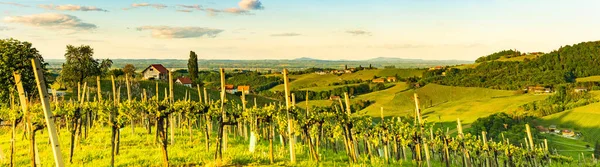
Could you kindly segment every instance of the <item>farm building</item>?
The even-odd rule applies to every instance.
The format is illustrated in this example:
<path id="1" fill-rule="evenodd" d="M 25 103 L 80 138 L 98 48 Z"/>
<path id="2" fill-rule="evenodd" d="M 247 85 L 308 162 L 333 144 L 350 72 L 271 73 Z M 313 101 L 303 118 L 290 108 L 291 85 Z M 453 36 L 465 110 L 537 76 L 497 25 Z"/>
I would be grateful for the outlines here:
<path id="1" fill-rule="evenodd" d="M 167 80 L 169 71 L 163 65 L 159 64 L 152 64 L 142 71 L 143 78 L 149 80 Z"/>
<path id="2" fill-rule="evenodd" d="M 555 132 L 557 129 L 556 125 L 550 125 L 548 129 L 550 132 Z"/>
<path id="3" fill-rule="evenodd" d="M 573 137 L 575 136 L 575 132 L 574 131 L 565 129 L 566 130 L 562 130 L 562 133 L 563 137 Z"/>
<path id="4" fill-rule="evenodd" d="M 187 77 L 181 77 L 177 79 L 176 82 L 178 84 L 180 84 L 188 87 L 192 87 L 192 85 L 193 83 L 191 79 Z"/>
<path id="5" fill-rule="evenodd" d="M 386 79 L 384 78 L 376 78 L 378 79 L 373 79 L 372 82 L 375 83 L 385 83 Z"/>
<path id="6" fill-rule="evenodd" d="M 573 90 L 578 93 L 582 92 L 586 92 L 589 90 L 587 88 L 583 87 L 578 87 Z"/>
<path id="7" fill-rule="evenodd" d="M 530 86 L 528 87 L 527 88 L 527 92 L 530 93 L 540 94 L 543 93 L 551 93 L 553 89 L 541 86 Z"/>
<path id="8" fill-rule="evenodd" d="M 230 94 L 234 94 L 238 91 L 237 90 L 234 86 L 235 85 L 225 85 L 225 91 Z"/>
<path id="9" fill-rule="evenodd" d="M 536 129 L 541 133 L 549 133 L 549 130 L 543 126 L 536 126 Z"/>
<path id="10" fill-rule="evenodd" d="M 250 86 L 246 85 L 240 85 L 237 87 L 237 91 L 241 92 L 245 94 L 249 94 L 250 92 Z"/>
<path id="11" fill-rule="evenodd" d="M 387 77 L 387 82 L 397 82 L 397 78 L 395 77 Z"/>

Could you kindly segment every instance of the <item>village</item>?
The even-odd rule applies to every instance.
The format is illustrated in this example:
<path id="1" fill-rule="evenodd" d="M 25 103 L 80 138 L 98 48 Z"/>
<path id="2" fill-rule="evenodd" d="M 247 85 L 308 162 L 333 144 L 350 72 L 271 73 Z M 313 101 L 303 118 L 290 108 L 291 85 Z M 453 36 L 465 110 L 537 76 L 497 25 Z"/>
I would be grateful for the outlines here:
<path id="1" fill-rule="evenodd" d="M 558 136 L 571 139 L 578 139 L 583 136 L 582 135 L 580 132 L 576 132 L 573 130 L 566 128 L 557 128 L 557 126 L 555 125 L 551 125 L 547 127 L 545 127 L 541 125 L 538 126 L 536 126 L 536 128 L 540 133 L 545 134 L 549 134 Z"/>

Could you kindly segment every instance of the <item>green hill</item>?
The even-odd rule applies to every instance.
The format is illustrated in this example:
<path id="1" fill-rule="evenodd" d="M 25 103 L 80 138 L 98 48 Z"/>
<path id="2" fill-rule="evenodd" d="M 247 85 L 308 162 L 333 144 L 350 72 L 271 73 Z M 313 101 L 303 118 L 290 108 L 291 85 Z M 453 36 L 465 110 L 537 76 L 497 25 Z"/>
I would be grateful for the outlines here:
<path id="1" fill-rule="evenodd" d="M 545 99 L 548 96 L 542 95 L 523 94 L 515 95 L 514 91 L 497 90 L 484 88 L 462 87 L 446 86 L 434 84 L 430 84 L 416 90 L 407 90 L 406 84 L 402 83 L 385 90 L 357 96 L 351 102 L 357 100 L 372 100 L 376 102 L 359 112 L 372 116 L 379 117 L 380 113 L 380 108 L 384 106 L 384 116 L 412 116 L 415 108 L 413 97 L 415 92 L 419 95 L 423 113 L 429 121 L 442 122 L 454 121 L 459 117 L 465 123 L 470 123 L 480 117 L 484 117 L 499 112 L 507 112 L 517 108 L 521 105 L 534 101 Z M 325 106 L 333 104 L 331 100 L 317 100 L 315 101 L 310 101 L 309 105 Z M 297 105 L 301 107 L 306 107 L 305 102 L 301 102 Z"/>
<path id="2" fill-rule="evenodd" d="M 575 80 L 578 82 L 599 82 L 600 80 L 600 75 L 596 75 L 598 76 L 592 76 L 588 77 L 578 78 Z"/>
<path id="3" fill-rule="evenodd" d="M 544 124 L 551 125 L 557 125 L 558 128 L 566 128 L 573 129 L 576 131 L 582 132 L 585 141 L 591 142 L 593 143 L 600 138 L 600 121 L 597 120 L 600 119 L 600 103 L 594 103 L 589 105 L 580 107 L 562 112 L 546 116 L 541 119 Z M 595 95 L 596 98 L 600 98 L 600 91 L 594 91 L 590 93 Z"/>
<path id="4" fill-rule="evenodd" d="M 424 70 L 412 69 L 376 69 L 372 70 L 362 70 L 354 73 L 338 75 L 330 74 L 321 75 L 313 73 L 300 75 L 290 75 L 290 86 L 291 90 L 297 89 L 298 90 L 307 90 L 305 89 L 313 90 L 313 88 L 316 90 L 329 90 L 335 88 L 335 86 L 330 86 L 330 84 L 347 80 L 355 80 L 359 79 L 364 80 L 370 80 L 374 78 L 374 76 L 382 77 L 389 76 L 396 76 L 403 78 L 417 76 L 421 76 Z M 283 91 L 284 87 L 282 84 L 269 89 L 272 91 Z"/>

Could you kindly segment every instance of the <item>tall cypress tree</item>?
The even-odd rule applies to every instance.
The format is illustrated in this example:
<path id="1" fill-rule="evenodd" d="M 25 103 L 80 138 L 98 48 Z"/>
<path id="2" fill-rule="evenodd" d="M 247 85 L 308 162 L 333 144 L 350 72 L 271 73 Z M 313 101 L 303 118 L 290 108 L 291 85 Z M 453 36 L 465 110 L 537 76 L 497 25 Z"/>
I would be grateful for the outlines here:
<path id="1" fill-rule="evenodd" d="M 196 54 L 194 51 L 190 51 L 190 56 L 188 62 L 188 71 L 190 75 L 190 79 L 196 83 L 201 83 L 198 77 L 198 59 Z"/>

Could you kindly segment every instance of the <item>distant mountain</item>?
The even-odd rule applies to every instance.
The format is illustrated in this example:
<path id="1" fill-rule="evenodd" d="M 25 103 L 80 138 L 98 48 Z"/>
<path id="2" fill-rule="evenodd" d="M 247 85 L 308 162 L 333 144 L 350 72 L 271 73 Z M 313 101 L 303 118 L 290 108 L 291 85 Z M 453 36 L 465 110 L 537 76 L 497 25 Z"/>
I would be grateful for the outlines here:
<path id="1" fill-rule="evenodd" d="M 401 58 L 385 57 L 376 57 L 378 58 L 374 58 L 366 60 L 366 61 L 377 62 L 382 62 L 399 61 L 424 61 L 420 59 L 405 59 Z"/>
<path id="2" fill-rule="evenodd" d="M 297 58 L 292 60 L 301 61 L 323 61 L 319 59 L 316 59 L 308 57 L 300 57 L 302 58 Z"/>

